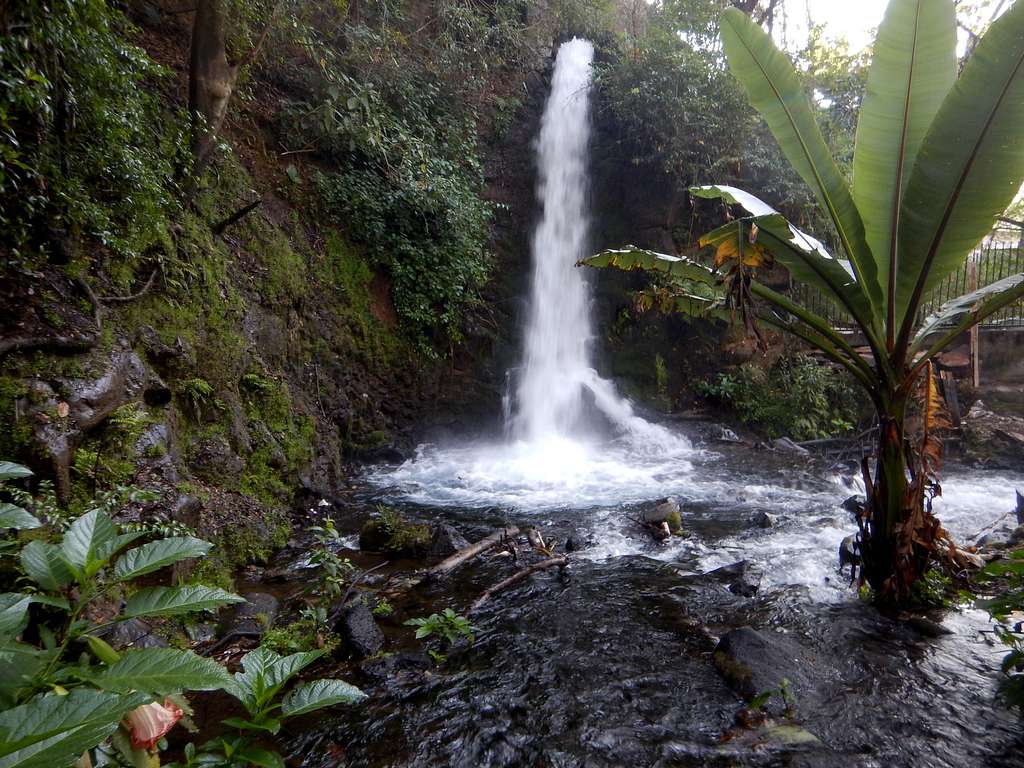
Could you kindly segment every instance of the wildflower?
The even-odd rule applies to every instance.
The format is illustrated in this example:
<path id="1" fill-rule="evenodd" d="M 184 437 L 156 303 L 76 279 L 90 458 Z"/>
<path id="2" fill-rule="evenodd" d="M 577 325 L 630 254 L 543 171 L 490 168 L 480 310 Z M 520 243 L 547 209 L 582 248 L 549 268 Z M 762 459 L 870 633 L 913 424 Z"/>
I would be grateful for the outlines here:
<path id="1" fill-rule="evenodd" d="M 128 714 L 124 724 L 130 735 L 133 748 L 140 749 L 151 749 L 178 721 L 182 717 L 183 711 L 168 697 L 163 704 L 155 702 L 140 706 Z"/>

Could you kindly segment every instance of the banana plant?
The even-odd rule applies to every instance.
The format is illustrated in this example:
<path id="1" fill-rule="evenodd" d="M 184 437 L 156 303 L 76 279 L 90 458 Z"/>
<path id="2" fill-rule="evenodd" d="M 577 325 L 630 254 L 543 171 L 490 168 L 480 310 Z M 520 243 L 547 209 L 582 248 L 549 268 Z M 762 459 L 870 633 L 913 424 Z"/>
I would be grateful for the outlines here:
<path id="1" fill-rule="evenodd" d="M 1024 274 L 1013 275 L 944 304 L 933 316 L 922 318 L 922 307 L 932 290 L 963 263 L 1013 199 L 1024 179 L 1024 2 L 1016 2 L 991 26 L 958 75 L 954 0 L 891 0 L 878 32 L 857 131 L 852 183 L 848 183 L 827 147 L 797 72 L 764 30 L 741 11 L 730 7 L 721 16 L 721 37 L 730 68 L 765 121 L 789 162 L 811 189 L 835 227 L 842 253 L 839 259 L 756 197 L 734 188 L 714 186 L 692 189 L 696 196 L 721 199 L 738 217 L 700 239 L 716 256 L 714 268 L 695 260 L 631 248 L 603 252 L 582 262 L 593 266 L 657 270 L 691 283 L 717 286 L 718 294 L 709 300 L 681 290 L 677 310 L 700 314 L 739 310 L 754 330 L 758 322 L 792 333 L 847 370 L 863 387 L 877 411 L 880 428 L 873 470 L 868 459 L 862 463 L 869 500 L 861 522 L 862 575 L 883 601 L 901 602 L 926 569 L 944 534 L 930 511 L 930 495 L 939 491 L 923 443 L 913 443 L 907 431 L 908 407 L 931 373 L 931 360 L 964 332 L 1024 295 Z M 868 350 L 865 356 L 819 315 L 757 281 L 756 269 L 766 259 L 782 263 L 796 280 L 816 286 L 847 312 L 860 330 Z"/>

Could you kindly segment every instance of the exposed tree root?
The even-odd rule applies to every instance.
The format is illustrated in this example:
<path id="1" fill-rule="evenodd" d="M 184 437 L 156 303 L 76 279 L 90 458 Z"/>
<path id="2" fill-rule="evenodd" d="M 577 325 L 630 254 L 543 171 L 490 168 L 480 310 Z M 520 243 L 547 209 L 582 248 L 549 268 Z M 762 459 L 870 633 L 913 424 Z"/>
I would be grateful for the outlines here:
<path id="1" fill-rule="evenodd" d="M 151 289 L 159 272 L 158 266 L 151 274 L 149 278 L 141 290 L 133 294 L 126 296 L 106 296 L 99 299 L 102 303 L 126 303 L 137 300 L 148 293 Z"/>
<path id="2" fill-rule="evenodd" d="M 62 353 L 80 353 L 88 351 L 96 346 L 99 339 L 95 336 L 78 337 L 64 336 L 14 336 L 0 339 L 0 357 L 9 353 L 46 349 Z"/>
<path id="3" fill-rule="evenodd" d="M 521 570 L 504 580 L 492 586 L 483 592 L 474 602 L 470 608 L 470 612 L 477 610 L 494 595 L 526 579 L 534 573 L 554 567 L 563 568 L 568 565 L 568 558 L 564 556 L 559 556 L 535 563 Z"/>

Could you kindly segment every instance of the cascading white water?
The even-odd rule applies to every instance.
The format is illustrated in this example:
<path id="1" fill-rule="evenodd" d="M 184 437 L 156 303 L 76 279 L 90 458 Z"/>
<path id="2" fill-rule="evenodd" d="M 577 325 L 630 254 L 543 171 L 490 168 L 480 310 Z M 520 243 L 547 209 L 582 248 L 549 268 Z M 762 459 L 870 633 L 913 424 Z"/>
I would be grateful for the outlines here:
<path id="1" fill-rule="evenodd" d="M 533 272 L 529 318 L 526 329 L 523 367 L 518 387 L 512 433 L 528 443 L 578 430 L 583 415 L 583 385 L 591 369 L 586 348 L 591 336 L 587 290 L 581 270 L 574 265 L 585 255 L 588 227 L 587 196 L 587 153 L 590 133 L 589 100 L 593 46 L 588 40 L 574 39 L 561 45 L 556 60 L 551 91 L 543 114 L 537 146 L 538 172 L 537 195 L 543 212 L 532 242 Z"/>
<path id="2" fill-rule="evenodd" d="M 587 40 L 573 39 L 560 46 L 556 59 L 551 91 L 546 104 L 537 145 L 538 174 L 537 195 L 543 211 L 532 242 L 533 269 L 530 308 L 525 337 L 525 348 L 509 431 L 515 438 L 538 447 L 566 439 L 583 440 L 588 437 L 587 401 L 622 434 L 644 439 L 647 448 L 678 448 L 680 438 L 634 415 L 631 405 L 617 394 L 612 383 L 599 377 L 591 362 L 588 348 L 592 337 L 587 283 L 577 262 L 587 254 L 589 217 L 587 202 L 588 183 L 589 107 L 593 45 Z"/>
<path id="3" fill-rule="evenodd" d="M 504 403 L 507 441 L 457 446 L 421 446 L 414 460 L 372 477 L 373 481 L 401 488 L 406 498 L 414 501 L 461 506 L 501 505 L 531 510 L 564 506 L 587 507 L 659 496 L 667 479 L 688 472 L 693 449 L 685 438 L 639 417 L 610 381 L 601 378 L 593 368 L 589 352 L 592 335 L 585 271 L 575 265 L 588 251 L 587 177 L 592 43 L 577 38 L 560 45 L 537 145 L 538 172 L 537 195 L 543 212 L 532 242 L 533 274 L 522 365 L 509 377 L 511 393 Z"/>

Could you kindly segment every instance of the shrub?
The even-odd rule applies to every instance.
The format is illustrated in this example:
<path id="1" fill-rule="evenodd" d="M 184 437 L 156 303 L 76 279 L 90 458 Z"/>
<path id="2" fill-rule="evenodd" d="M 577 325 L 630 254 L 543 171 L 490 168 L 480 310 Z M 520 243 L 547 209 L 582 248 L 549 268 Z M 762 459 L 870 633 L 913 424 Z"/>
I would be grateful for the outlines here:
<path id="1" fill-rule="evenodd" d="M 767 368 L 745 363 L 734 371 L 719 373 L 714 379 L 697 384 L 698 393 L 709 400 L 733 411 L 742 422 L 760 429 L 770 438 L 788 436 L 795 440 L 808 440 L 837 435 L 852 429 L 858 420 L 860 405 L 859 395 L 844 377 L 836 374 L 831 368 L 795 354 L 787 354 Z"/>

